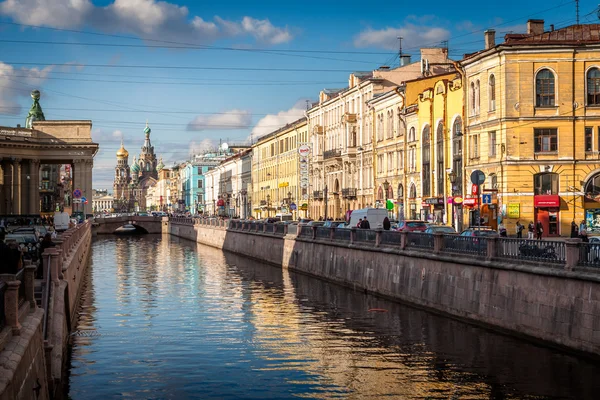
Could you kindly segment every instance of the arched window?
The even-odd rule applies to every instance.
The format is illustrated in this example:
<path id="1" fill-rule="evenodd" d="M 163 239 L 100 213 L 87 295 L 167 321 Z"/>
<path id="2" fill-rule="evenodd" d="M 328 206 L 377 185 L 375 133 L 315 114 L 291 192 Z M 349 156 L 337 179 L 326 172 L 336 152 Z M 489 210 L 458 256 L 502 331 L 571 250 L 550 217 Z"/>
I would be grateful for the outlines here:
<path id="1" fill-rule="evenodd" d="M 399 184 L 397 189 L 398 199 L 402 199 L 404 196 L 403 185 L 401 184 Z"/>
<path id="2" fill-rule="evenodd" d="M 431 171 L 430 160 L 431 156 L 430 131 L 430 126 L 427 124 L 423 130 L 422 137 L 422 197 L 429 197 L 431 192 Z"/>
<path id="3" fill-rule="evenodd" d="M 493 173 L 488 176 L 490 183 L 490 188 L 493 189 L 498 189 L 498 182 L 497 175 Z"/>
<path id="4" fill-rule="evenodd" d="M 400 107 L 397 110 L 397 128 L 396 135 L 401 137 L 404 132 L 405 127 L 404 127 L 402 119 Z"/>
<path id="5" fill-rule="evenodd" d="M 459 117 L 457 117 L 453 125 L 453 137 L 452 135 L 453 150 L 452 167 L 453 171 L 456 175 L 456 179 L 453 185 L 453 189 L 457 194 L 462 194 L 462 165 L 463 167 L 462 158 L 462 141 L 463 135 L 462 128 L 462 119 Z"/>
<path id="6" fill-rule="evenodd" d="M 388 139 L 393 138 L 393 133 L 394 125 L 393 120 L 394 122 L 393 115 L 393 111 L 388 111 L 387 117 L 388 121 L 388 125 L 387 129 L 388 133 L 387 137 Z"/>
<path id="7" fill-rule="evenodd" d="M 476 106 L 476 102 L 475 83 L 473 82 L 472 81 L 470 86 L 471 92 L 471 115 L 475 115 Z"/>
<path id="8" fill-rule="evenodd" d="M 416 189 L 416 185 L 413 183 L 411 183 L 409 193 L 409 198 L 412 199 L 416 199 L 417 195 Z"/>
<path id="9" fill-rule="evenodd" d="M 489 100 L 489 110 L 491 111 L 495 111 L 496 107 L 496 100 L 495 79 L 495 75 L 491 74 L 489 78 L 489 96 L 488 94 Z"/>
<path id="10" fill-rule="evenodd" d="M 414 127 L 411 127 L 409 131 L 408 140 L 410 142 L 412 142 L 416 140 L 416 131 Z"/>
<path id="11" fill-rule="evenodd" d="M 436 170 L 437 180 L 437 195 L 440 196 L 444 195 L 445 190 L 445 176 L 444 153 L 444 125 L 440 122 L 437 128 L 436 140 L 437 166 Z"/>
<path id="12" fill-rule="evenodd" d="M 556 173 L 545 172 L 547 173 L 539 173 L 534 175 L 534 195 L 559 195 L 559 175 Z"/>
<path id="13" fill-rule="evenodd" d="M 587 74 L 587 105 L 600 105 L 600 69 L 596 68 L 591 68 Z"/>
<path id="14" fill-rule="evenodd" d="M 476 114 L 479 114 L 480 110 L 480 81 L 478 80 L 477 79 L 475 87 L 476 101 L 476 108 L 475 110 Z"/>
<path id="15" fill-rule="evenodd" d="M 600 200 L 600 172 L 590 178 L 585 184 L 584 190 L 585 194 L 586 200 L 589 199 L 597 201 Z"/>
<path id="16" fill-rule="evenodd" d="M 383 201 L 384 194 L 383 190 L 384 189 L 380 186 L 378 190 L 378 194 L 377 198 L 379 202 Z"/>
<path id="17" fill-rule="evenodd" d="M 393 190 L 392 185 L 389 185 L 388 188 L 387 199 L 393 199 Z"/>
<path id="18" fill-rule="evenodd" d="M 536 78 L 536 107 L 546 107 L 555 106 L 555 77 L 552 71 L 548 69 L 542 69 L 537 73 Z"/>

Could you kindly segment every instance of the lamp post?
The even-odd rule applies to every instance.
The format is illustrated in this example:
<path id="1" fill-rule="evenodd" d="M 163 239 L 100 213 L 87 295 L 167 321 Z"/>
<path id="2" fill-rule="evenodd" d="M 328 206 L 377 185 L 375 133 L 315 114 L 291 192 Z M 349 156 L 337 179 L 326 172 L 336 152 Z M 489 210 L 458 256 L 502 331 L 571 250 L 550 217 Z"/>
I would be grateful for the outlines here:
<path id="1" fill-rule="evenodd" d="M 387 180 L 387 179 L 383 182 L 384 192 L 384 207 L 388 213 L 388 217 L 389 215 L 389 210 L 387 209 L 388 191 L 390 184 Z"/>
<path id="2" fill-rule="evenodd" d="M 454 198 L 455 192 L 455 184 L 457 179 L 457 175 L 455 171 L 451 171 L 448 173 L 448 177 L 450 181 L 451 185 L 451 194 Z M 453 212 L 452 219 L 452 227 L 456 228 L 455 223 L 455 218 L 454 216 L 455 212 L 455 208 L 454 210 L 455 204 L 453 200 L 452 205 Z"/>
<path id="3" fill-rule="evenodd" d="M 267 218 L 271 217 L 270 216 L 270 201 L 271 197 L 270 194 L 268 194 L 266 195 L 267 205 Z"/>

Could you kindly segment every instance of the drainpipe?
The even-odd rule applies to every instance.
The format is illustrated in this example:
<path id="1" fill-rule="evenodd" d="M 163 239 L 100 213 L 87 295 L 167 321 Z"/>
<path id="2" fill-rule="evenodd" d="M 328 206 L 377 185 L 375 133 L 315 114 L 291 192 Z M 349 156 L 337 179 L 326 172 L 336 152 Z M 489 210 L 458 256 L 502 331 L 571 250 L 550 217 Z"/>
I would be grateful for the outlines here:
<path id="1" fill-rule="evenodd" d="M 573 182 L 575 186 L 576 180 L 576 148 L 575 144 L 576 136 L 576 111 L 575 104 L 576 100 L 575 93 L 575 69 L 576 55 L 577 51 L 575 48 L 573 52 L 572 63 L 572 103 L 571 101 L 573 119 L 572 117 L 572 154 L 573 156 L 572 171 Z M 573 203 L 573 221 L 576 217 L 576 200 Z M 584 221 L 585 219 L 585 209 L 584 211 Z M 584 94 L 584 103 L 586 100 Z M 561 225 L 559 221 L 559 230 Z M 559 187 L 560 190 L 560 184 Z"/>
<path id="2" fill-rule="evenodd" d="M 406 167 L 407 145 L 407 133 L 408 135 L 407 128 L 406 118 L 404 115 L 401 119 L 404 127 L 403 155 L 402 176 L 403 193 L 402 200 L 403 217 L 404 219 L 405 205 L 405 196 L 404 192 L 406 191 L 407 186 Z M 401 97 L 402 101 L 402 110 L 406 110 L 406 96 L 400 91 L 400 87 L 396 87 L 394 90 L 397 95 Z"/>

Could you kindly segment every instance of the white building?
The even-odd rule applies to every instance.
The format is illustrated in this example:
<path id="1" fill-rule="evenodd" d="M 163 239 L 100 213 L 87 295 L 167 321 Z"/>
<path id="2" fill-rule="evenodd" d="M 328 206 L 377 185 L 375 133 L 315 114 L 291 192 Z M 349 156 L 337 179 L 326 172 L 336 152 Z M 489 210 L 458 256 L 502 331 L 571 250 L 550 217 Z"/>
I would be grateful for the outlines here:
<path id="1" fill-rule="evenodd" d="M 106 212 L 113 212 L 114 196 L 107 194 L 103 194 L 101 195 L 97 195 L 93 196 L 92 201 L 92 208 L 95 213 Z"/>
<path id="2" fill-rule="evenodd" d="M 237 216 L 244 218 L 250 215 L 251 206 L 250 201 L 247 195 L 250 187 L 251 177 L 251 150 L 244 150 L 228 158 L 205 174 L 206 189 L 206 203 L 208 214 L 213 215 L 217 214 L 227 216 Z"/>

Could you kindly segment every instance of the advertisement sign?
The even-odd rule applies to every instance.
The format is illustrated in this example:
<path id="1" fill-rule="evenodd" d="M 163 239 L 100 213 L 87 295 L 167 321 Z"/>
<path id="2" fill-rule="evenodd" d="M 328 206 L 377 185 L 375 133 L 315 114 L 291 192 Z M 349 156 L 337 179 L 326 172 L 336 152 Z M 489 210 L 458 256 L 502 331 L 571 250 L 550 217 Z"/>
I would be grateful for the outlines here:
<path id="1" fill-rule="evenodd" d="M 477 199 L 472 198 L 468 198 L 463 200 L 463 204 L 466 206 L 475 206 L 477 203 Z"/>
<path id="2" fill-rule="evenodd" d="M 298 151 L 299 155 L 302 157 L 308 157 L 311 151 L 311 149 L 309 145 L 304 144 L 304 145 L 299 146 Z"/>
<path id="3" fill-rule="evenodd" d="M 534 206 L 537 207 L 560 207 L 560 197 L 557 195 L 535 195 L 534 198 Z"/>
<path id="4" fill-rule="evenodd" d="M 520 218 L 520 203 L 509 203 L 507 209 L 508 218 Z"/>
<path id="5" fill-rule="evenodd" d="M 473 184 L 471 187 L 471 194 L 475 196 L 479 195 L 478 194 L 478 185 Z"/>

